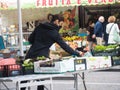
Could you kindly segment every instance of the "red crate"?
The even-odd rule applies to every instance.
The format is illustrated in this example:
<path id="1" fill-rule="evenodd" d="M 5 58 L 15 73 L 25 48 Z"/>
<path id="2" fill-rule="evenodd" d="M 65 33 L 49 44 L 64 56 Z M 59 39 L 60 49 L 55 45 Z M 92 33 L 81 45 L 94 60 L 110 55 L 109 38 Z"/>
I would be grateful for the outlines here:
<path id="1" fill-rule="evenodd" d="M 3 77 L 7 77 L 12 76 L 21 75 L 22 73 L 21 65 L 16 64 L 13 64 L 9 65 L 0 65 L 0 71 L 1 75 L 0 76 Z"/>

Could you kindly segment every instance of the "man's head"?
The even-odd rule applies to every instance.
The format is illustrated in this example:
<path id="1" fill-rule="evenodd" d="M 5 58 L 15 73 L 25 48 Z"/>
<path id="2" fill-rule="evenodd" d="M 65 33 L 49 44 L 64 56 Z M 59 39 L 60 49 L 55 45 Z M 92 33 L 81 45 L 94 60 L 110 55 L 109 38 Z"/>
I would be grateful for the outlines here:
<path id="1" fill-rule="evenodd" d="M 100 16 L 98 20 L 103 23 L 104 21 L 104 17 L 102 16 Z"/>
<path id="2" fill-rule="evenodd" d="M 56 24 L 58 26 L 62 26 L 64 22 L 64 17 L 62 15 L 56 14 L 54 15 L 50 14 L 51 17 L 50 22 Z"/>

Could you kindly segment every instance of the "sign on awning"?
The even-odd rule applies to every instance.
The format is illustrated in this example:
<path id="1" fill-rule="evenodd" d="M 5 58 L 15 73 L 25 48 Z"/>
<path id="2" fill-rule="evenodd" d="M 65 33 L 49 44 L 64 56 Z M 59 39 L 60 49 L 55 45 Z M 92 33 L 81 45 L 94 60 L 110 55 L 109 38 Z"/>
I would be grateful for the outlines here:
<path id="1" fill-rule="evenodd" d="M 117 3 L 120 3 L 120 0 L 116 0 Z"/>
<path id="2" fill-rule="evenodd" d="M 42 8 L 47 7 L 45 8 L 52 7 L 59 7 L 68 6 L 72 6 L 87 5 L 97 5 L 108 4 L 112 4 L 116 2 L 116 1 L 119 2 L 120 2 L 120 0 L 21 0 L 21 7 L 24 8 L 37 8 L 41 7 Z M 17 7 L 17 0 L 0 0 L 0 9 L 16 9 Z"/>
<path id="3" fill-rule="evenodd" d="M 100 4 L 98 5 L 105 4 L 111 4 L 115 3 L 115 0 L 35 0 L 37 1 L 36 4 L 37 2 L 36 6 L 39 7 L 54 7 L 59 6 L 57 7 L 62 6 L 71 6 L 78 5 L 76 6 L 81 5 L 95 5 Z"/>

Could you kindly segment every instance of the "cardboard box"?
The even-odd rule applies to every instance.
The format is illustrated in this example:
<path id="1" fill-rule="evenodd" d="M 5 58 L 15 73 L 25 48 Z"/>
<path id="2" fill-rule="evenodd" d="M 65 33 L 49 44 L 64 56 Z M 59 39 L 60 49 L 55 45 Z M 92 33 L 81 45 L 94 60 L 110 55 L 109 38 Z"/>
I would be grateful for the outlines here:
<path id="1" fill-rule="evenodd" d="M 54 66 L 52 67 L 44 67 L 40 66 L 41 61 L 40 63 L 40 61 L 34 62 L 34 73 L 61 73 L 69 71 L 74 71 L 74 59 L 76 58 L 70 58 L 65 60 L 59 61 L 54 61 Z"/>
<path id="2" fill-rule="evenodd" d="M 112 66 L 112 63 L 111 56 L 97 56 L 99 57 L 95 56 L 97 57 L 88 57 L 86 60 L 87 65 L 87 69 L 94 69 L 107 68 Z"/>
<path id="3" fill-rule="evenodd" d="M 75 70 L 85 70 L 98 69 L 107 68 L 112 66 L 112 63 L 111 56 L 97 56 L 95 57 L 77 57 L 74 61 L 75 66 Z"/>

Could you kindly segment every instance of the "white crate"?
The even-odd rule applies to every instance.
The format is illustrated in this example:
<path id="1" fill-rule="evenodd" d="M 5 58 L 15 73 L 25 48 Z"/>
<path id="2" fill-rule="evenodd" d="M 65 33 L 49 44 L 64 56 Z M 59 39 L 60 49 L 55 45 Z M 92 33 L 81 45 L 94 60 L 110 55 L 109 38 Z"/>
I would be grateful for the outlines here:
<path id="1" fill-rule="evenodd" d="M 111 56 L 98 56 L 94 57 L 77 57 L 74 62 L 75 64 L 75 70 L 85 70 L 94 69 L 98 69 L 107 68 L 112 66 L 112 63 Z"/>
<path id="2" fill-rule="evenodd" d="M 40 65 L 40 61 L 38 61 L 34 62 L 34 73 L 61 73 L 69 71 L 74 71 L 74 59 L 76 58 L 70 58 L 70 59 L 59 61 L 55 61 L 54 64 L 55 62 L 55 66 L 53 67 L 41 67 Z"/>
<path id="3" fill-rule="evenodd" d="M 112 66 L 111 56 L 97 56 L 95 57 L 88 57 L 86 60 L 87 65 L 87 69 L 94 69 L 107 68 Z"/>

